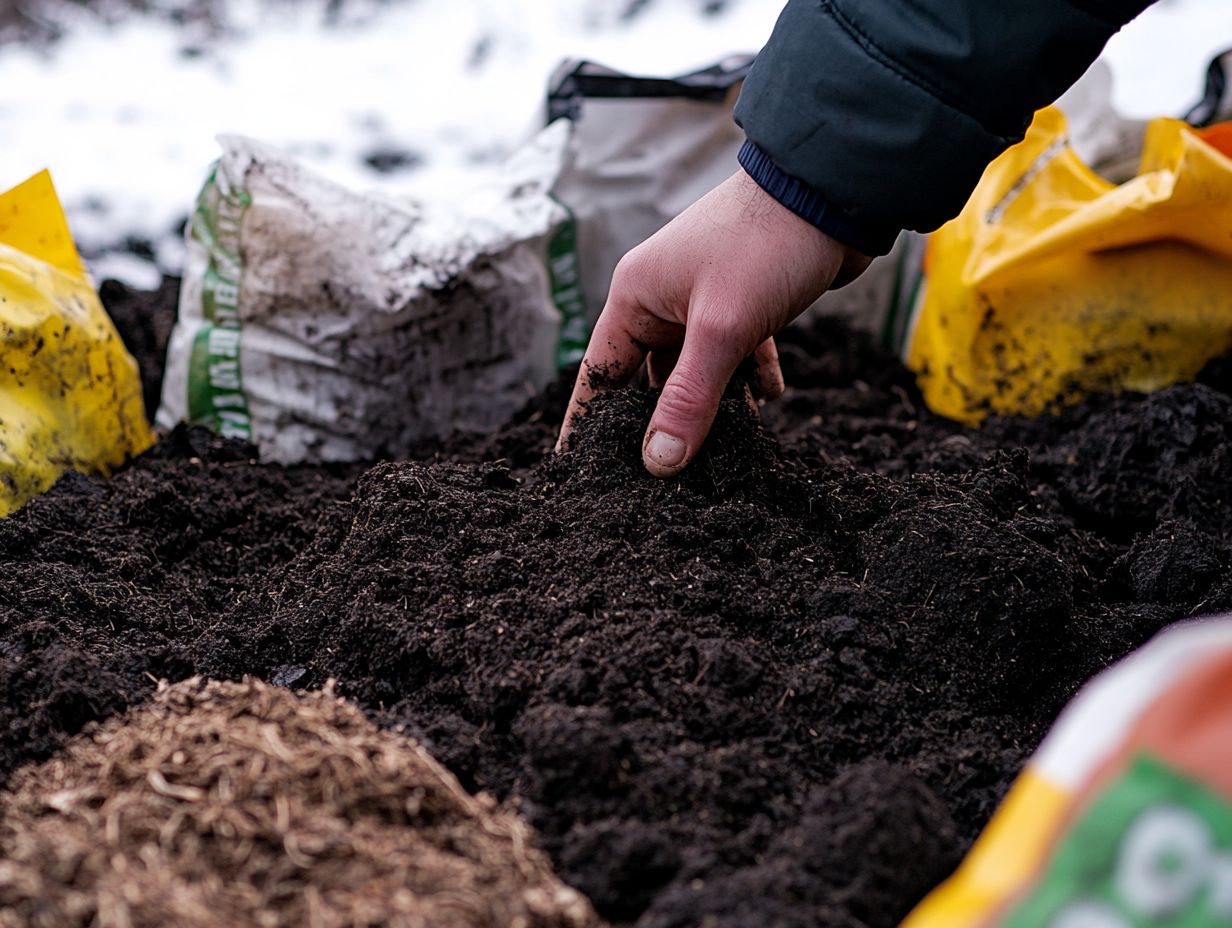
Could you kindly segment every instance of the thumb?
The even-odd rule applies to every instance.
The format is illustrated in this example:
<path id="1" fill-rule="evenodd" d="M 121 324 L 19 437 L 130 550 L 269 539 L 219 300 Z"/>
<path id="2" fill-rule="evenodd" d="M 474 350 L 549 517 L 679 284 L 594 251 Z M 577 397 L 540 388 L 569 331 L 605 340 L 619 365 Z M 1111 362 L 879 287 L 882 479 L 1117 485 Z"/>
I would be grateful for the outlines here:
<path id="1" fill-rule="evenodd" d="M 643 442 L 643 463 L 650 472 L 657 477 L 671 477 L 683 470 L 696 454 L 709 432 L 725 389 L 743 354 L 731 347 L 723 337 L 712 337 L 700 326 L 688 326 L 679 359 L 664 385 Z"/>

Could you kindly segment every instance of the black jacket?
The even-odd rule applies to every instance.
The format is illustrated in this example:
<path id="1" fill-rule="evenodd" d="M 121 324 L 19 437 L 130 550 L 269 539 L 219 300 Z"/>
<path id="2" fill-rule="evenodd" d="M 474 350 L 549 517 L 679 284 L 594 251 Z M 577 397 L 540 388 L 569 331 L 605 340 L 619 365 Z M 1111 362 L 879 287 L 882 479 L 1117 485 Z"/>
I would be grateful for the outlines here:
<path id="1" fill-rule="evenodd" d="M 1151 4 L 1152 0 L 790 0 L 744 85 L 735 113 L 748 138 L 739 161 L 758 183 L 788 208 L 839 240 L 869 254 L 885 253 L 901 228 L 929 232 L 959 212 L 990 160 L 1021 139 L 1035 111 L 1053 101 L 1084 72 L 1119 28 Z"/>

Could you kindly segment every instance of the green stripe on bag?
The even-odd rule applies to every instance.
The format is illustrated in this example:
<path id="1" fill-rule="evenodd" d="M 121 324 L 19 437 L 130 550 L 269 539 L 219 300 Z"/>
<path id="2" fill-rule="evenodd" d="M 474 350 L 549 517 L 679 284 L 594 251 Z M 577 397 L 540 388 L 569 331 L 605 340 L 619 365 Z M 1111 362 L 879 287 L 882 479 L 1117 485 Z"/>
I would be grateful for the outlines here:
<path id="1" fill-rule="evenodd" d="M 207 250 L 208 260 L 201 287 L 201 312 L 204 322 L 194 338 L 188 371 L 187 394 L 189 420 L 208 426 L 225 437 L 252 440 L 251 422 L 241 369 L 241 325 L 239 303 L 243 268 L 239 237 L 243 216 L 252 199 L 245 189 L 228 190 L 220 183 L 216 164 L 199 196 L 190 227 L 190 237 Z"/>
<path id="2" fill-rule="evenodd" d="M 566 211 L 566 218 L 548 244 L 548 268 L 553 302 L 562 317 L 557 345 L 556 360 L 558 368 L 580 361 L 584 355 L 590 334 L 581 279 L 577 243 L 577 223 L 571 210 L 557 199 L 556 202 Z"/>

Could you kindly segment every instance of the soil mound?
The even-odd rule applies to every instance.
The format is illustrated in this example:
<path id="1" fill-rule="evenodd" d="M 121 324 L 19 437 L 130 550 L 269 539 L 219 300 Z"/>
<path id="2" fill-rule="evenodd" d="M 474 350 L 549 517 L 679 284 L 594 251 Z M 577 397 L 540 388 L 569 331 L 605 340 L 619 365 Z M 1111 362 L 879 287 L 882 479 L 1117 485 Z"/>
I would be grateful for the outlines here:
<path id="1" fill-rule="evenodd" d="M 654 397 L 634 388 L 605 396 L 578 426 L 569 455 L 550 455 L 569 378 L 498 434 L 423 449 L 422 460 L 376 465 L 361 476 L 250 464 L 250 450 L 183 430 L 110 482 L 74 476 L 0 525 L 0 778 L 16 763 L 45 756 L 90 720 L 106 717 L 153 692 L 149 676 L 257 677 L 285 686 L 321 686 L 331 677 L 382 726 L 415 735 L 468 787 L 518 801 L 562 874 L 614 922 L 642 927 L 891 926 L 956 862 L 1065 701 L 1087 678 L 1173 620 L 1232 606 L 1232 416 L 1216 375 L 1149 396 L 1100 397 L 1049 419 L 995 421 L 974 432 L 929 415 L 902 366 L 838 324 L 823 320 L 789 330 L 780 340 L 790 393 L 767 411 L 764 431 L 741 401 L 726 401 L 704 455 L 677 481 L 656 481 L 641 470 L 638 443 Z"/>
<path id="2" fill-rule="evenodd" d="M 0 585 L 0 783 L 16 764 L 44 758 L 89 721 L 105 718 L 150 695 L 153 678 L 183 679 L 196 673 L 189 653 L 194 641 L 233 612 L 240 590 L 259 581 L 269 569 L 294 557 L 314 537 L 316 521 L 350 499 L 353 471 L 271 467 L 255 464 L 251 446 L 221 440 L 201 430 L 176 430 L 133 465 L 109 480 L 68 473 L 52 490 L 0 524 L 0 560 L 5 568 Z"/>
<path id="3" fill-rule="evenodd" d="M 958 480 L 921 475 L 900 482 L 845 467 L 785 460 L 740 400 L 725 401 L 707 450 L 682 479 L 666 483 L 645 474 L 638 441 L 654 401 L 645 391 L 623 390 L 598 400 L 574 433 L 572 451 L 519 478 L 502 465 L 381 464 L 360 479 L 350 514 L 286 567 L 269 598 L 275 605 L 237 641 L 212 644 L 210 673 L 234 674 L 241 665 L 269 677 L 294 666 L 306 681 L 336 676 L 352 696 L 426 740 L 468 786 L 520 797 L 568 881 L 588 894 L 607 918 L 650 926 L 700 924 L 704 912 L 721 924 L 744 925 L 758 907 L 796 911 L 801 924 L 892 924 L 950 868 L 1050 715 L 1040 710 L 1059 678 L 1070 688 L 1082 674 L 1063 650 L 1074 615 L 1072 569 L 1041 543 L 1025 481 L 1026 455 L 997 454 Z M 836 893 L 834 884 L 801 874 L 791 840 L 816 840 L 843 813 L 856 817 L 861 874 L 879 874 L 881 895 Z M 855 784 L 878 803 L 816 803 Z M 903 867 L 903 848 L 918 847 L 924 834 L 929 852 Z"/>
<path id="4" fill-rule="evenodd" d="M 0 924 L 30 928 L 103 924 L 195 928 L 251 926 L 370 926 L 456 928 L 588 928 L 599 923 L 587 901 L 557 880 L 525 825 L 487 800 L 473 798 L 417 744 L 374 727 L 358 710 L 326 691 L 298 695 L 257 682 L 211 683 L 197 678 L 160 690 L 151 703 L 73 740 L 54 760 L 18 771 L 0 799 Z"/>
<path id="5" fill-rule="evenodd" d="M 1232 524 L 1232 514 L 1226 507 L 1228 477 L 1232 474 L 1232 397 L 1197 383 L 1167 388 L 1145 397 L 1104 399 L 1099 415 L 1074 422 L 1073 431 L 1040 455 L 1040 465 L 1064 476 L 1057 482 L 1079 524 L 1095 527 L 1109 536 L 1131 539 L 1137 531 L 1149 530 L 1163 519 L 1196 519 L 1225 533 Z"/>

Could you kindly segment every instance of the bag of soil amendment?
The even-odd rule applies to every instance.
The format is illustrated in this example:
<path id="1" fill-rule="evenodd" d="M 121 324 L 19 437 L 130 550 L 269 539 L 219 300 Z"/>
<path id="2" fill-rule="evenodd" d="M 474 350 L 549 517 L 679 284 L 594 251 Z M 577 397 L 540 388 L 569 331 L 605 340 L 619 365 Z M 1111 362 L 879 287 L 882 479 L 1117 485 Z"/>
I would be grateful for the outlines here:
<path id="1" fill-rule="evenodd" d="M 916 375 L 928 406 L 937 413 L 974 424 L 989 414 L 1034 416 L 1093 391 L 1128 389 L 1145 392 L 1194 377 L 1207 361 L 1232 349 L 1232 124 L 1220 122 L 1202 130 L 1170 118 L 1142 125 L 1123 120 L 1091 125 L 1074 137 L 1060 108 L 1039 112 L 1024 141 L 1006 152 L 989 167 L 960 216 L 929 237 L 918 269 L 904 275 L 895 316 L 886 326 L 887 337 Z M 1138 170 L 1118 185 L 1125 158 L 1114 157 L 1119 144 L 1142 136 Z M 1078 143 L 1099 160 L 1100 173 L 1078 152 Z"/>
<path id="2" fill-rule="evenodd" d="M 957 873 L 920 904 L 903 924 L 904 928 L 1192 928 L 1232 924 L 1232 616 L 1177 625 L 1090 683 L 1066 709 Z"/>
<path id="3" fill-rule="evenodd" d="M 484 430 L 501 424 L 554 376 L 559 320 L 549 289 L 545 247 L 565 213 L 549 194 L 564 157 L 569 127 L 564 123 L 546 128 L 498 169 L 476 170 L 468 187 L 417 198 L 355 193 L 317 176 L 287 156 L 259 142 L 235 136 L 220 136 L 223 153 L 201 192 L 187 232 L 188 252 L 176 326 L 170 341 L 158 424 L 166 428 L 186 419 L 255 443 L 265 459 L 281 462 L 342 461 L 406 455 L 418 441 L 460 430 Z"/>
<path id="4" fill-rule="evenodd" d="M 67 222 L 48 173 L 44 171 L 0 196 L 0 342 L 4 362 L 0 367 L 0 517 L 8 514 L 47 489 L 67 470 L 104 474 L 150 446 L 152 438 L 146 417 L 137 365 L 122 343 L 75 248 Z"/>

